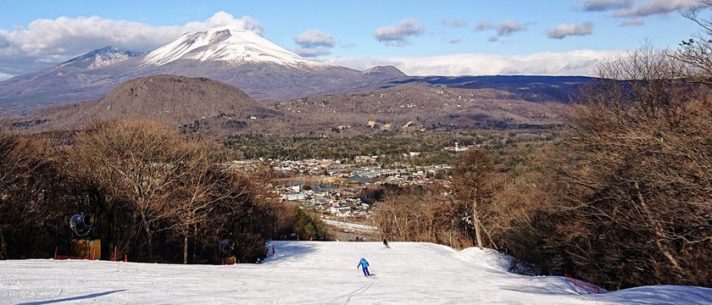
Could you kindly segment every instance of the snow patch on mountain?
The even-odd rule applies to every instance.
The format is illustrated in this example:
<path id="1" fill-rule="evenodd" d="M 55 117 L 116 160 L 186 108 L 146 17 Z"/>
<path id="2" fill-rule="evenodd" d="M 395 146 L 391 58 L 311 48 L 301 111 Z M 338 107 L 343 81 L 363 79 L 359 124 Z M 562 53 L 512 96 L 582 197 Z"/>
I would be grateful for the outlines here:
<path id="1" fill-rule="evenodd" d="M 147 54 L 144 59 L 145 63 L 160 66 L 179 60 L 218 61 L 223 61 L 235 64 L 250 63 L 271 63 L 296 67 L 305 65 L 310 66 L 322 66 L 323 64 L 307 60 L 271 42 L 254 32 L 229 26 L 223 26 L 200 32 L 192 33 L 186 33 L 174 41 Z"/>
<path id="2" fill-rule="evenodd" d="M 58 67 L 66 67 L 70 66 L 92 70 L 107 66 L 141 55 L 141 53 L 125 50 L 110 46 L 109 46 L 95 50 L 83 55 L 71 59 L 59 65 Z"/>

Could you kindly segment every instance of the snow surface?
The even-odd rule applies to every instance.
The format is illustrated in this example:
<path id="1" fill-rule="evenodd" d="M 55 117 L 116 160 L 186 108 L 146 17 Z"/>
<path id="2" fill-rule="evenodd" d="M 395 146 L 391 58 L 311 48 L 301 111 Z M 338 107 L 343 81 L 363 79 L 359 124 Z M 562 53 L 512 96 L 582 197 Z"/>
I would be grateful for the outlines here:
<path id="1" fill-rule="evenodd" d="M 323 64 L 307 60 L 271 42 L 252 31 L 227 26 L 223 26 L 201 32 L 187 33 L 175 40 L 147 54 L 143 61 L 147 63 L 160 66 L 179 60 L 189 59 L 203 61 L 224 61 L 232 63 L 264 62 L 290 66 L 310 65 L 319 67 Z"/>
<path id="2" fill-rule="evenodd" d="M 287 241 L 275 242 L 276 254 L 261 265 L 245 264 L 231 266 L 124 263 L 101 261 L 80 261 L 26 260 L 0 261 L 0 304 L 45 304 L 56 303 L 79 304 L 85 303 L 104 304 L 712 304 L 712 289 L 681 286 L 647 286 L 604 294 L 586 295 L 564 278 L 549 276 L 532 277 L 508 273 L 508 257 L 491 250 L 468 249 L 457 251 L 447 247 L 428 243 L 406 243 L 392 242 L 389 250 L 379 243 L 335 242 L 308 242 Z M 374 277 L 365 278 L 356 267 L 361 256 L 369 260 Z"/>

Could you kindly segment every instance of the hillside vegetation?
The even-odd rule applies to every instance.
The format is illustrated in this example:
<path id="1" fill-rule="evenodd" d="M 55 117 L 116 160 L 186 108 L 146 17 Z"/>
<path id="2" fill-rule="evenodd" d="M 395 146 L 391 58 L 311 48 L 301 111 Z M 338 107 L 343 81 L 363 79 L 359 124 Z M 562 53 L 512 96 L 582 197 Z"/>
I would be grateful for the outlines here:
<path id="1" fill-rule="evenodd" d="M 102 239 L 106 246 L 102 248 L 104 258 L 109 258 L 115 248 L 121 258 L 126 254 L 132 261 L 188 263 L 214 263 L 218 261 L 217 241 L 226 239 L 239 246 L 234 253 L 242 262 L 253 262 L 265 255 L 264 241 L 273 238 L 285 238 L 297 233 L 302 238 L 328 238 L 320 221 L 298 210 L 278 203 L 270 187 L 270 167 L 249 173 L 228 171 L 221 163 L 233 159 L 231 152 L 212 141 L 180 135 L 177 129 L 149 121 L 113 121 L 97 124 L 66 139 L 34 136 L 22 136 L 0 133 L 0 259 L 40 257 L 48 257 L 56 250 L 68 254 L 71 235 L 68 225 L 70 215 L 82 212 L 93 216 L 97 224 L 90 237 Z"/>
<path id="2" fill-rule="evenodd" d="M 643 49 L 601 67 L 602 78 L 636 80 L 629 82 L 605 81 L 587 93 L 581 101 L 566 110 L 564 132 L 552 143 L 539 147 L 510 152 L 502 157 L 494 157 L 497 152 L 485 149 L 471 150 L 455 164 L 449 184 L 441 187 L 405 189 L 390 193 L 377 211 L 375 220 L 383 235 L 390 239 L 432 241 L 458 247 L 476 246 L 500 249 L 526 262 L 533 263 L 544 273 L 574 276 L 613 289 L 661 283 L 711 286 L 712 244 L 712 118 L 712 95 L 707 81 L 712 78 L 706 71 L 690 64 L 693 48 L 708 48 L 710 43 L 703 39 L 700 45 L 693 43 L 672 54 Z"/>

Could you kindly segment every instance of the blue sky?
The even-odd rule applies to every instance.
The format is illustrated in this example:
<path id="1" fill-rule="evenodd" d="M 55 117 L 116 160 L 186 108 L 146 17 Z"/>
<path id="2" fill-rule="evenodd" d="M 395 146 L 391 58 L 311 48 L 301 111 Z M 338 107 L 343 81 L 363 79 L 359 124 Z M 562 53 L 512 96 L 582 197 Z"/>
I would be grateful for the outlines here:
<path id="1" fill-rule="evenodd" d="M 318 55 L 313 59 L 360 68 L 373 64 L 390 63 L 419 74 L 479 74 L 506 73 L 518 65 L 518 60 L 530 64 L 548 53 L 545 63 L 575 53 L 582 62 L 588 59 L 596 62 L 616 52 L 639 47 L 646 42 L 660 48 L 674 47 L 681 40 L 689 37 L 699 30 L 694 24 L 681 16 L 680 11 L 697 5 L 697 0 L 639 0 L 507 1 L 385 1 L 381 0 L 339 1 L 314 0 L 308 1 L 144 1 L 31 1 L 3 0 L 0 4 L 0 78 L 44 68 L 109 43 L 122 47 L 147 51 L 173 38 L 178 28 L 192 22 L 208 22 L 219 13 L 257 25 L 262 36 L 288 49 L 304 55 Z M 503 61 L 496 67 L 475 68 L 460 70 L 446 67 L 438 71 L 437 66 L 453 65 L 452 60 L 442 60 L 453 53 L 466 61 L 477 55 L 471 62 Z M 295 38 L 311 28 L 331 39 L 329 43 L 318 43 L 307 46 L 312 52 L 296 42 Z M 146 31 L 146 43 L 136 42 L 141 36 L 134 33 L 129 38 L 115 39 L 110 36 L 129 35 L 110 33 L 115 29 L 121 32 L 124 20 L 140 31 Z M 532 74 L 591 74 L 581 70 L 552 70 L 531 66 Z M 107 27 L 102 33 L 82 36 L 84 31 L 93 26 L 93 22 L 103 22 Z M 172 27 L 170 32 L 155 30 Z M 571 67 L 578 63 L 569 62 L 566 66 Z M 383 35 L 376 34 L 381 27 Z"/>

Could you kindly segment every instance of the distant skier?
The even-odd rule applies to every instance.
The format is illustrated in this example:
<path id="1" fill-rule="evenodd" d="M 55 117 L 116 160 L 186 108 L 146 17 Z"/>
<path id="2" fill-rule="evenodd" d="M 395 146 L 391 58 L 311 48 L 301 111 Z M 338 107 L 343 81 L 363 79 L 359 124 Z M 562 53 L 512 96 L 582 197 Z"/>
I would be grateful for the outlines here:
<path id="1" fill-rule="evenodd" d="M 383 243 L 386 248 L 390 248 L 389 244 L 388 243 L 387 239 L 385 239 L 384 238 Z"/>
<path id="2" fill-rule="evenodd" d="M 371 275 L 368 269 L 369 265 L 368 261 L 364 258 L 361 258 L 361 259 L 357 265 L 357 270 L 360 266 L 361 267 L 364 274 L 367 277 Z"/>

